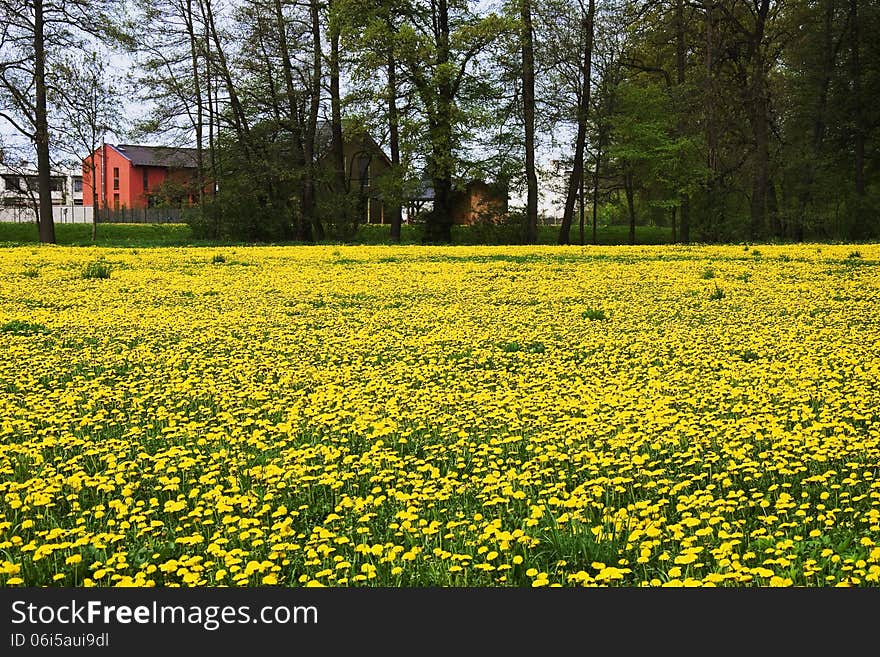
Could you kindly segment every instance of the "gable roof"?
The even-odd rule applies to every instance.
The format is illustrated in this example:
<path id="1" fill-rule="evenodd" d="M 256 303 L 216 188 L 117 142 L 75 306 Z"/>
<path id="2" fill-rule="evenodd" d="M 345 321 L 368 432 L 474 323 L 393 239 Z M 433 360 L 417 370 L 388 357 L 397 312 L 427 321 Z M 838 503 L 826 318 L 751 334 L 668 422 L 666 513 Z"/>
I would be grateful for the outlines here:
<path id="1" fill-rule="evenodd" d="M 134 166 L 170 167 L 175 168 L 197 168 L 197 150 L 193 148 L 183 148 L 163 146 L 128 145 L 115 145 L 114 148 L 131 161 Z"/>
<path id="2" fill-rule="evenodd" d="M 363 149 L 368 150 L 379 157 L 390 168 L 392 164 L 390 159 L 384 150 L 372 136 L 365 132 L 359 132 L 353 137 L 343 129 L 343 141 L 349 143 L 358 143 Z M 328 154 L 332 141 L 332 123 L 325 119 L 319 119 L 316 128 L 315 143 L 316 141 L 316 150 L 320 158 Z"/>

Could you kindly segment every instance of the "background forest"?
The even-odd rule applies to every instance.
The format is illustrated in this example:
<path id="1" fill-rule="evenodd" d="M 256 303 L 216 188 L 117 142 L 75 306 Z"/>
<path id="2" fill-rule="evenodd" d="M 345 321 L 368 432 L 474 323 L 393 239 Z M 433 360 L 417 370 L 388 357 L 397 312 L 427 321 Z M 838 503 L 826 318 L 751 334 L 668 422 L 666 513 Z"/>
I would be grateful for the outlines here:
<path id="1" fill-rule="evenodd" d="M 525 0 L 474 3 L 455 0 L 170 0 L 67 2 L 0 0 L 0 116 L 47 178 L 51 160 L 87 155 L 110 133 L 198 149 L 200 203 L 190 222 L 199 233 L 215 238 L 316 240 L 352 235 L 362 217 L 342 155 L 343 135 L 369 134 L 383 147 L 393 166 L 377 183 L 390 210 L 391 239 L 400 240 L 402 205 L 426 181 L 434 189 L 434 209 L 423 217 L 426 241 L 450 241 L 452 192 L 464 181 L 479 178 L 502 183 L 525 200 L 508 216 L 518 240 L 534 243 L 540 222 L 538 197 L 556 184 L 563 200 L 558 242 L 591 241 L 597 223 L 627 224 L 631 243 L 638 224 L 671 227 L 674 241 L 869 240 L 880 234 L 880 129 L 880 44 L 880 6 L 867 0 L 658 0 L 647 1 Z M 51 221 L 40 223 L 41 240 L 54 242 Z M 561 173 L 556 180 L 540 172 L 552 159 Z M 123 53 L 124 77 L 108 62 Z M 7 160 L 16 139 L 7 138 Z M 132 103 L 146 110 L 128 114 Z M 317 166 L 324 155 L 332 166 Z"/>

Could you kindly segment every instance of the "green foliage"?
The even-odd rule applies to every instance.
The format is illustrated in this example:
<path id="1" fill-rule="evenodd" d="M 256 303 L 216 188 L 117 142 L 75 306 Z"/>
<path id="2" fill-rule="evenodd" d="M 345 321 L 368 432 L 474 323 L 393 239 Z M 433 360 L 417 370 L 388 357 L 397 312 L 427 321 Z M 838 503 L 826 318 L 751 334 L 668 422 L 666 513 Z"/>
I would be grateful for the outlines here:
<path id="1" fill-rule="evenodd" d="M 612 141 L 609 151 L 610 158 L 627 174 L 633 176 L 639 192 L 648 205 L 659 208 L 673 208 L 680 204 L 681 194 L 693 194 L 704 182 L 707 172 L 702 161 L 702 143 L 695 137 L 679 135 L 672 97 L 667 88 L 643 81 L 639 83 L 622 83 L 615 91 L 615 112 L 611 117 Z"/>
<path id="2" fill-rule="evenodd" d="M 121 224 L 109 223 L 100 225 L 96 242 L 91 241 L 91 224 L 62 224 L 55 225 L 56 240 L 59 245 L 88 247 L 93 245 L 122 248 L 164 246 L 181 246 L 193 243 L 194 239 L 191 229 L 185 224 Z M 34 244 L 38 242 L 37 229 L 35 223 L 14 223 L 0 222 L 0 245 L 9 245 Z"/>
<path id="3" fill-rule="evenodd" d="M 247 143 L 240 142 L 231 135 L 225 135 L 217 147 L 216 157 L 222 164 L 222 177 L 216 195 L 207 197 L 204 208 L 192 208 L 185 218 L 195 238 L 228 241 L 240 241 L 257 243 L 291 241 L 295 235 L 295 227 L 302 214 L 301 205 L 304 168 L 296 165 L 292 155 L 297 147 L 286 125 L 274 120 L 263 120 L 250 129 Z"/>
<path id="4" fill-rule="evenodd" d="M 12 320 L 0 325 L 0 333 L 6 333 L 16 335 L 25 335 L 46 334 L 50 332 L 48 328 L 41 324 L 20 320 Z"/>
<path id="5" fill-rule="evenodd" d="M 593 308 L 588 308 L 582 312 L 582 317 L 589 320 L 594 321 L 601 321 L 607 319 L 606 313 L 603 309 Z"/>
<path id="6" fill-rule="evenodd" d="M 103 260 L 89 262 L 82 270 L 81 277 L 85 279 L 109 279 L 111 274 L 111 266 Z"/>

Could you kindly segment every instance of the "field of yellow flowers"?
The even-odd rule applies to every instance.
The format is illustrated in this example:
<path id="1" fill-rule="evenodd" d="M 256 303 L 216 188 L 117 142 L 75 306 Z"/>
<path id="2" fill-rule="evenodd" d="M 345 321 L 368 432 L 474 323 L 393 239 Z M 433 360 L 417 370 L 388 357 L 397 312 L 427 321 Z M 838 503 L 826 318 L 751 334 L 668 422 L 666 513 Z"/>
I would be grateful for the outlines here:
<path id="1" fill-rule="evenodd" d="M 133 249 L 22 247 L 0 249 L 0 582 L 5 586 L 314 586 L 878 586 L 880 564 L 880 245 L 715 246 L 711 247 L 257 247 Z"/>

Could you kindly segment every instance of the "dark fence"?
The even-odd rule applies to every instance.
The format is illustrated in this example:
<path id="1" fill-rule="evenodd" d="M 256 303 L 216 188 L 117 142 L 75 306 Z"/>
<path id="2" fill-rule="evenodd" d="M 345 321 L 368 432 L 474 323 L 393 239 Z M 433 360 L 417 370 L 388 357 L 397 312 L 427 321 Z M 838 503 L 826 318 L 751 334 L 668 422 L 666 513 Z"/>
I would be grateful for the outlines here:
<path id="1" fill-rule="evenodd" d="M 178 208 L 149 208 L 133 209 L 123 208 L 117 209 L 101 208 L 98 212 L 98 223 L 142 223 L 147 224 L 180 223 L 184 222 L 183 211 Z"/>

